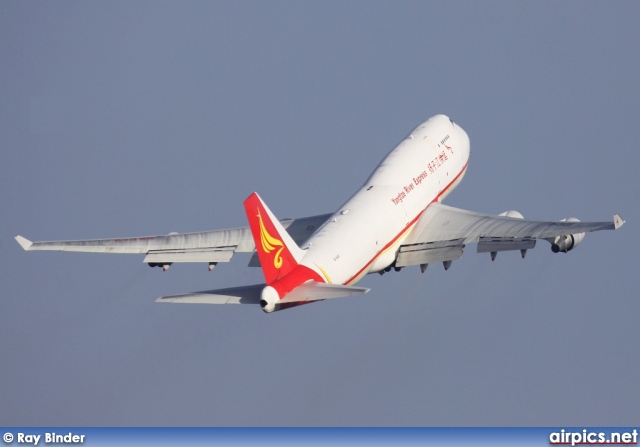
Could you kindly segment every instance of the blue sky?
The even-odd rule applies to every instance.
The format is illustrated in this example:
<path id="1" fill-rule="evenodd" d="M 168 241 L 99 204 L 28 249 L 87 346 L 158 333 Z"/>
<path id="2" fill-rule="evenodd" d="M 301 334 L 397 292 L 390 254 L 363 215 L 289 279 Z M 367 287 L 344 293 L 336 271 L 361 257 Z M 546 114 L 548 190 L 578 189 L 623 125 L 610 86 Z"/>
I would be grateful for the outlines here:
<path id="1" fill-rule="evenodd" d="M 640 412 L 637 261 L 633 239 L 639 219 L 636 128 L 640 115 L 638 2 L 558 2 L 69 2 L 26 2 L 0 3 L 0 49 L 2 57 L 0 92 L 0 210 L 0 335 L 2 399 L 0 419 L 4 425 L 212 425 L 216 426 L 381 425 L 634 425 Z M 320 303 L 270 315 L 248 306 L 159 305 L 153 301 L 162 295 L 260 282 L 261 271 L 245 267 L 249 257 L 240 255 L 208 274 L 206 265 L 174 265 L 166 274 L 142 264 L 142 256 L 24 252 L 12 238 L 17 234 L 36 240 L 133 236 L 245 226 L 242 200 L 256 190 L 280 219 L 335 211 L 361 185 L 377 164 L 416 124 L 437 113 L 448 114 L 470 134 L 472 155 L 466 178 L 445 202 L 449 205 L 497 214 L 512 208 L 533 219 L 608 220 L 617 211 L 629 222 L 621 231 L 590 234 L 573 253 L 553 255 L 544 240 L 522 261 L 517 253 L 500 253 L 494 263 L 471 247 L 448 271 L 434 265 L 422 276 L 417 268 L 363 280 L 373 290 L 363 297 Z"/>

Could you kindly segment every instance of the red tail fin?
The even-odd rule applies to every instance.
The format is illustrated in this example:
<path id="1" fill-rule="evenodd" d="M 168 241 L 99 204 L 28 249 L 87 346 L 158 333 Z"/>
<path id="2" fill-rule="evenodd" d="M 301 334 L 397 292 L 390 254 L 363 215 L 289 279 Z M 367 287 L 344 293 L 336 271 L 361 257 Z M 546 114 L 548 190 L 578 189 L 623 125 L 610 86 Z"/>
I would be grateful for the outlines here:
<path id="1" fill-rule="evenodd" d="M 296 244 L 284 228 L 267 207 L 255 191 L 244 202 L 245 210 L 265 279 L 267 284 L 270 284 L 292 271 L 298 264 L 304 253 Z"/>

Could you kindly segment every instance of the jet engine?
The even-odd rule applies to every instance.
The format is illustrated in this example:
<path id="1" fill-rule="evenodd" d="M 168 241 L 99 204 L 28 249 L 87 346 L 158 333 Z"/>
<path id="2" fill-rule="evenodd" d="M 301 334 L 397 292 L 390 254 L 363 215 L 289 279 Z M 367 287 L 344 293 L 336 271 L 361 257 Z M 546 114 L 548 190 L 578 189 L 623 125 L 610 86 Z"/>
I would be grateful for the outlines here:
<path id="1" fill-rule="evenodd" d="M 562 236 L 559 236 L 553 239 L 549 239 L 552 245 L 551 246 L 552 251 L 555 253 L 561 252 L 566 253 L 576 247 L 584 239 L 585 233 L 579 233 Z M 580 222 L 579 219 L 571 217 L 572 218 L 566 218 L 561 220 L 561 222 Z"/>

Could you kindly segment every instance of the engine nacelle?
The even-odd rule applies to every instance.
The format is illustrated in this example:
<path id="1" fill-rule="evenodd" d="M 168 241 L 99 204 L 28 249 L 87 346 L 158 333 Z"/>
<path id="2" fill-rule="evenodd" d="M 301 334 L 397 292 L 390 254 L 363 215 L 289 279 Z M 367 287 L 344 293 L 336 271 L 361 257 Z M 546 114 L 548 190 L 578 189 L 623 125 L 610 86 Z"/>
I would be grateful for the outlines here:
<path id="1" fill-rule="evenodd" d="M 579 233 L 562 236 L 559 236 L 554 239 L 550 240 L 551 244 L 552 244 L 551 248 L 554 253 L 562 252 L 566 253 L 574 248 L 581 243 L 585 236 L 585 232 Z M 566 218 L 561 220 L 561 222 L 580 222 L 580 220 L 576 218 Z"/>

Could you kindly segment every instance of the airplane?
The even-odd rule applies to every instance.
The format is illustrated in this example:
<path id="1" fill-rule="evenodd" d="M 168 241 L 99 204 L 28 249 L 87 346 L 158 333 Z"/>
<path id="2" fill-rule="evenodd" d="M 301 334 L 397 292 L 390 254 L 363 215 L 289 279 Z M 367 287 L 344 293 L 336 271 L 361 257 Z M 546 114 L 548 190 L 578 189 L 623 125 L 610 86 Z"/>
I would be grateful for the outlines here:
<path id="1" fill-rule="evenodd" d="M 386 156 L 355 194 L 333 213 L 295 219 L 278 220 L 257 193 L 253 193 L 243 202 L 249 226 L 203 232 L 127 238 L 44 242 L 32 242 L 20 235 L 15 238 L 24 250 L 53 250 L 87 252 L 145 254 L 144 263 L 167 270 L 173 263 L 205 262 L 211 271 L 219 262 L 229 262 L 235 253 L 253 253 L 248 266 L 261 266 L 265 283 L 160 297 L 156 302 L 223 304 L 259 304 L 264 312 L 269 313 L 317 301 L 365 294 L 371 289 L 355 285 L 367 274 L 388 272 L 415 265 L 424 273 L 429 264 L 442 262 L 446 271 L 453 261 L 460 259 L 467 244 L 477 243 L 477 253 L 489 253 L 493 261 L 499 251 L 519 250 L 523 259 L 528 249 L 534 248 L 539 238 L 550 242 L 553 253 L 567 253 L 582 242 L 586 232 L 617 229 L 626 222 L 616 213 L 612 222 L 580 222 L 576 217 L 547 222 L 527 220 L 519 212 L 511 210 L 498 215 L 489 215 L 451 207 L 441 203 L 461 181 L 468 167 L 471 143 L 466 132 L 446 115 L 436 115 L 416 127 Z"/>

